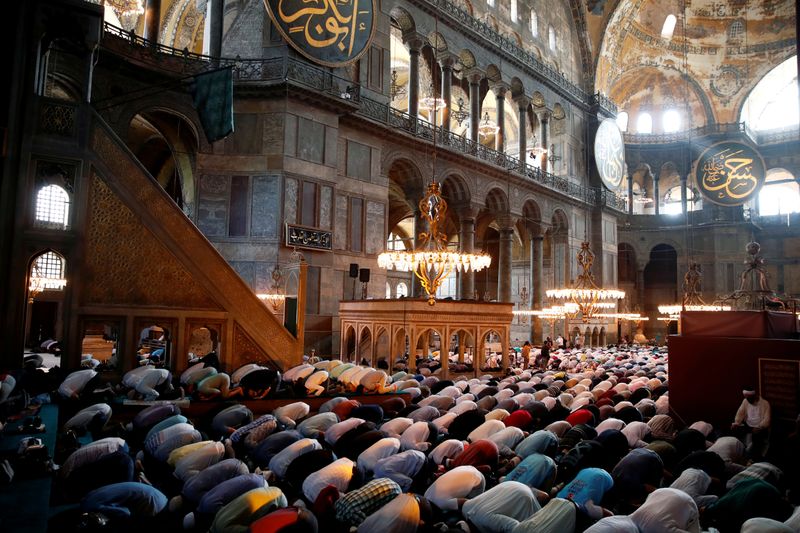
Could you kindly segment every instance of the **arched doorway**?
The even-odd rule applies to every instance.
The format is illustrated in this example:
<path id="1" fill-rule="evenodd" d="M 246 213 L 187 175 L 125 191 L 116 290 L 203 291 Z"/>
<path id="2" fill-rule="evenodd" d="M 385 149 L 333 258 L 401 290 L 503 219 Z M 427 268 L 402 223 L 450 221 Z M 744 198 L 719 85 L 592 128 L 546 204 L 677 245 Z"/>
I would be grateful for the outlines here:
<path id="1" fill-rule="evenodd" d="M 658 244 L 651 249 L 649 261 L 644 271 L 644 301 L 643 305 L 645 313 L 652 318 L 645 324 L 645 334 L 649 337 L 656 336 L 657 340 L 662 340 L 667 329 L 663 322 L 652 320 L 658 313 L 657 309 L 659 304 L 678 302 L 678 283 L 677 252 L 673 246 L 666 244 Z"/>

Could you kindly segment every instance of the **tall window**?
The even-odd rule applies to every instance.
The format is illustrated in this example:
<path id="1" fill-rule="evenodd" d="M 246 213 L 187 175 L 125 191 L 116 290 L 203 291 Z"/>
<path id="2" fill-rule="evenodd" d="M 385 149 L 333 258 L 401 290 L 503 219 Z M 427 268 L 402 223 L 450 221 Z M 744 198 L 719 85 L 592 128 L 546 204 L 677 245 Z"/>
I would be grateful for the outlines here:
<path id="1" fill-rule="evenodd" d="M 538 17 L 534 10 L 530 10 L 530 30 L 533 37 L 538 37 Z"/>
<path id="2" fill-rule="evenodd" d="M 394 251 L 403 251 L 406 249 L 404 241 L 397 235 L 393 233 L 390 233 L 387 242 L 387 250 Z"/>
<path id="3" fill-rule="evenodd" d="M 35 225 L 41 227 L 46 227 L 54 229 L 66 229 L 68 225 L 69 208 L 70 200 L 68 193 L 61 187 L 57 185 L 47 185 L 38 190 L 36 201 L 35 216 Z"/>
<path id="4" fill-rule="evenodd" d="M 495 5 L 495 0 L 487 0 L 487 5 L 490 7 L 494 7 Z"/>
<path id="5" fill-rule="evenodd" d="M 551 25 L 548 29 L 548 38 L 549 46 L 551 51 L 556 51 L 557 45 L 557 39 L 556 34 L 554 29 Z"/>
<path id="6" fill-rule="evenodd" d="M 407 297 L 408 295 L 408 287 L 406 283 L 404 282 L 399 282 L 396 288 L 396 297 L 399 298 Z"/>
<path id="7" fill-rule="evenodd" d="M 646 134 L 652 133 L 652 116 L 648 113 L 640 113 L 637 118 L 637 133 Z"/>
<path id="8" fill-rule="evenodd" d="M 510 0 L 510 17 L 512 22 L 516 23 L 518 20 L 517 0 Z"/>
<path id="9" fill-rule="evenodd" d="M 784 169 L 771 169 L 767 174 L 765 183 L 759 193 L 758 200 L 759 214 L 763 216 L 778 215 L 800 212 L 800 187 L 792 174 Z"/>
<path id="10" fill-rule="evenodd" d="M 741 121 L 746 122 L 751 129 L 758 131 L 785 128 L 796 127 L 800 121 L 800 108 L 798 104 L 797 65 L 796 56 L 792 56 L 766 74 L 751 92 L 743 106 L 741 116 Z"/>
<path id="11" fill-rule="evenodd" d="M 668 40 L 672 38 L 674 30 L 677 20 L 674 14 L 669 14 L 666 18 L 662 27 L 661 37 Z"/>
<path id="12" fill-rule="evenodd" d="M 616 122 L 621 132 L 625 132 L 627 131 L 629 116 L 627 112 L 623 111 L 618 114 L 616 118 Z"/>
<path id="13" fill-rule="evenodd" d="M 675 109 L 671 109 L 664 112 L 662 120 L 663 120 L 663 131 L 667 133 L 676 132 L 680 129 L 681 123 L 680 113 Z"/>

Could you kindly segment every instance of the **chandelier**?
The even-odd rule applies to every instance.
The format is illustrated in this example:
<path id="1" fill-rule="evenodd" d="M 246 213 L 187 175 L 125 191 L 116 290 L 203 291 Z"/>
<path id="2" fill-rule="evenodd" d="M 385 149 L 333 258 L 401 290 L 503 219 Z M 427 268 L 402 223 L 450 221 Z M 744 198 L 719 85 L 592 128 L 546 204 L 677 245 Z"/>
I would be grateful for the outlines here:
<path id="1" fill-rule="evenodd" d="M 405 95 L 407 91 L 405 84 L 398 84 L 398 74 L 396 70 L 392 70 L 391 79 L 390 92 L 390 96 L 392 100 Z"/>
<path id="2" fill-rule="evenodd" d="M 142 0 L 105 0 L 105 5 L 111 8 L 114 12 L 125 30 L 130 31 L 134 29 L 139 17 L 144 13 L 144 9 Z"/>
<path id="3" fill-rule="evenodd" d="M 436 292 L 443 281 L 454 270 L 459 272 L 480 271 L 491 265 L 491 256 L 483 253 L 474 254 L 451 251 L 447 250 L 447 236 L 440 228 L 444 225 L 447 208 L 447 203 L 441 195 L 439 183 L 434 181 L 428 185 L 427 191 L 419 203 L 420 211 L 430 230 L 419 234 L 420 246 L 412 251 L 385 251 L 378 256 L 378 266 L 387 270 L 412 271 L 419 280 L 427 295 L 429 305 L 434 305 Z"/>
<path id="4" fill-rule="evenodd" d="M 272 283 L 268 293 L 259 293 L 255 295 L 265 303 L 269 303 L 276 314 L 286 299 L 282 286 L 283 274 L 277 263 L 271 274 Z"/>
<path id="5" fill-rule="evenodd" d="M 451 117 L 457 122 L 460 127 L 465 120 L 469 117 L 469 112 L 463 109 L 465 103 L 463 98 L 459 97 L 457 101 L 458 109 L 451 110 Z"/>
<path id="6" fill-rule="evenodd" d="M 67 279 L 49 277 L 41 275 L 41 271 L 38 266 L 34 265 L 31 270 L 28 282 L 28 293 L 29 303 L 31 303 L 45 290 L 62 290 L 67 284 Z"/>
<path id="7" fill-rule="evenodd" d="M 500 129 L 498 125 L 493 121 L 489 117 L 488 110 L 484 115 L 483 119 L 479 123 L 478 128 L 478 132 L 480 136 L 487 137 L 496 134 Z"/>
<path id="8" fill-rule="evenodd" d="M 442 98 L 434 96 L 427 96 L 420 99 L 419 104 L 419 109 L 425 111 L 431 111 L 435 113 L 444 108 L 447 107 L 445 100 Z"/>
<path id="9" fill-rule="evenodd" d="M 577 255 L 578 263 L 583 271 L 578 277 L 574 287 L 568 288 L 551 289 L 546 291 L 548 298 L 569 302 L 573 304 L 567 314 L 569 318 L 575 318 L 580 314 L 582 321 L 585 323 L 598 314 L 598 310 L 604 308 L 614 308 L 614 300 L 624 299 L 625 295 L 624 291 L 599 287 L 595 283 L 591 269 L 594 259 L 594 255 L 590 249 L 588 240 L 581 243 L 581 249 Z"/>
<path id="10" fill-rule="evenodd" d="M 700 295 L 699 287 L 702 276 L 701 268 L 699 264 L 692 261 L 684 277 L 682 302 L 677 304 L 667 304 L 658 306 L 658 310 L 660 314 L 665 316 L 659 317 L 659 320 L 670 322 L 670 321 L 679 319 L 681 311 L 730 311 L 732 307 L 725 305 L 709 305 L 705 303 Z"/>

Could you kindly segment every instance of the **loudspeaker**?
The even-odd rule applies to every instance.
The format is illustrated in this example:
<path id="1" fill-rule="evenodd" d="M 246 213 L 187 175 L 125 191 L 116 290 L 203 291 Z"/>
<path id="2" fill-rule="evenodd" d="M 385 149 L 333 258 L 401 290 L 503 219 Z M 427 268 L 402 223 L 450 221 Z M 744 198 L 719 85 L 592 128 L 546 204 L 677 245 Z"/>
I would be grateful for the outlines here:
<path id="1" fill-rule="evenodd" d="M 368 283 L 370 280 L 370 269 L 366 268 L 364 268 L 359 270 L 359 280 L 364 283 Z"/>
<path id="2" fill-rule="evenodd" d="M 349 277 L 354 278 L 360 277 L 359 276 L 359 266 L 360 265 L 351 263 L 349 266 Z"/>

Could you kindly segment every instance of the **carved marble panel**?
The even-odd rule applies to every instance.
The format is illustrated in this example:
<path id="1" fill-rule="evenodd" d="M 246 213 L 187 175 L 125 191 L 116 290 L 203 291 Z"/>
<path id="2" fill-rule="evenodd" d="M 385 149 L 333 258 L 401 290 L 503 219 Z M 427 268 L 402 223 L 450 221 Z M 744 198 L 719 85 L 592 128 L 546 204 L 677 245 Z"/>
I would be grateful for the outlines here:
<path id="1" fill-rule="evenodd" d="M 227 231 L 229 177 L 222 175 L 201 175 L 199 181 L 199 186 L 197 216 L 197 225 L 206 236 L 225 236 Z"/>
<path id="2" fill-rule="evenodd" d="M 277 238 L 279 233 L 280 191 L 280 175 L 261 175 L 253 177 L 251 224 L 251 236 L 258 237 Z"/>

